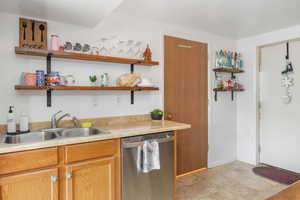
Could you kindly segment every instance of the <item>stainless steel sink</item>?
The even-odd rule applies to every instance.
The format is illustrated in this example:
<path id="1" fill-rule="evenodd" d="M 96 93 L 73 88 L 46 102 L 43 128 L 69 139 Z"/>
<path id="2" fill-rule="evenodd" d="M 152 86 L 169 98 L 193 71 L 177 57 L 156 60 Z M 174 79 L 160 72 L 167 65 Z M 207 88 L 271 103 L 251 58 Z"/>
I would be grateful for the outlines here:
<path id="1" fill-rule="evenodd" d="M 31 132 L 29 133 L 17 135 L 7 135 L 4 137 L 3 138 L 3 143 L 12 144 L 31 143 L 36 143 L 45 141 L 55 139 L 59 137 L 55 132 Z"/>
<path id="2" fill-rule="evenodd" d="M 105 130 L 101 129 L 91 128 L 73 128 L 67 129 L 58 128 L 54 129 L 49 129 L 43 130 L 39 132 L 32 132 L 24 134 L 16 135 L 6 135 L 5 137 L 1 138 L 2 142 L 2 143 L 13 144 L 33 143 L 37 143 L 41 142 L 55 139 L 59 139 L 75 137 L 84 137 L 103 134 L 108 134 L 109 132 Z"/>
<path id="3" fill-rule="evenodd" d="M 101 129 L 91 128 L 73 128 L 71 129 L 66 129 L 60 132 L 59 135 L 62 137 L 83 137 L 96 135 L 103 134 L 108 134 L 109 132 L 105 130 Z"/>
<path id="4" fill-rule="evenodd" d="M 65 128 L 55 128 L 51 129 L 46 129 L 42 130 L 43 132 L 50 133 L 54 133 L 59 136 L 61 136 L 61 133 L 65 130 L 67 129 Z"/>

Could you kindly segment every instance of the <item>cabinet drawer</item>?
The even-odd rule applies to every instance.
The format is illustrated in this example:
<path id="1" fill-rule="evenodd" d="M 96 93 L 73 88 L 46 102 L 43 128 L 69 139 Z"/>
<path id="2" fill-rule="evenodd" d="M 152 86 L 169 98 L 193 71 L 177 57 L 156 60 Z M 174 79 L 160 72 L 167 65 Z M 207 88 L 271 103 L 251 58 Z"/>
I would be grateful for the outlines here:
<path id="1" fill-rule="evenodd" d="M 119 152 L 120 145 L 120 141 L 117 139 L 115 140 L 109 140 L 94 142 L 81 144 L 71 145 L 65 147 L 65 163 L 69 163 L 86 160 L 98 158 L 102 157 L 111 156 Z"/>
<path id="2" fill-rule="evenodd" d="M 11 153 L 0 155 L 0 175 L 1 175 L 18 172 L 26 170 L 36 169 L 41 168 L 53 166 L 58 164 L 58 150 L 55 146 L 55 148 L 51 148 L 35 150 L 22 152 Z"/>

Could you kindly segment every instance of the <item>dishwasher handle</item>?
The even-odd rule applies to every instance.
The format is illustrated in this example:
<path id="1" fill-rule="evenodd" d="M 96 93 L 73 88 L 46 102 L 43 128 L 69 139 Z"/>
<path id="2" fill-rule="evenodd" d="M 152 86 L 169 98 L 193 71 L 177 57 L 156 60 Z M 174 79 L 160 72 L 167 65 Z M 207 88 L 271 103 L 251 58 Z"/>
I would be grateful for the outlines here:
<path id="1" fill-rule="evenodd" d="M 140 141 L 142 142 L 124 142 L 123 144 L 123 148 L 127 149 L 128 148 L 136 148 L 143 145 L 144 143 L 144 141 Z M 165 143 L 174 141 L 174 136 L 167 136 L 166 138 L 154 139 L 148 139 L 151 140 L 155 140 L 159 143 Z"/>

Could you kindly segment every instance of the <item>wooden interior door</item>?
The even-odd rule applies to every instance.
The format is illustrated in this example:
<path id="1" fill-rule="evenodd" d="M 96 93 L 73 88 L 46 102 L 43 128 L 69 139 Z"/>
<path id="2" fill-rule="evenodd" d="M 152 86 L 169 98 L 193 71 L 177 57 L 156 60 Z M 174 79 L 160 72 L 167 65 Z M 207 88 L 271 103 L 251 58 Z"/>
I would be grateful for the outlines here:
<path id="1" fill-rule="evenodd" d="M 181 175 L 196 170 L 207 167 L 208 139 L 208 45 L 204 43 L 196 42 L 183 39 L 165 36 L 165 105 L 166 119 L 187 123 L 191 124 L 192 128 L 184 131 L 178 131 L 177 137 L 177 175 Z"/>
<path id="2" fill-rule="evenodd" d="M 57 180 L 58 173 L 58 169 L 50 169 L 52 170 L 47 170 L 19 175 L 2 178 L 0 180 L 0 199 L 3 200 L 58 200 L 58 178 Z"/>
<path id="3" fill-rule="evenodd" d="M 110 158 L 94 160 L 71 165 L 66 168 L 67 178 L 67 186 L 66 199 L 69 200 L 116 200 L 116 179 L 115 158 L 110 156 Z"/>

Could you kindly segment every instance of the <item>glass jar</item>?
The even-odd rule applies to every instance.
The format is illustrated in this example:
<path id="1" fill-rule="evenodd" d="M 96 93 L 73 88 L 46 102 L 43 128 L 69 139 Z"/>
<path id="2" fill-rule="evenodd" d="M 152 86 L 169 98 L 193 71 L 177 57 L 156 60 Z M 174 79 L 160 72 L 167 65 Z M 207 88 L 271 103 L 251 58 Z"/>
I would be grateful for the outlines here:
<path id="1" fill-rule="evenodd" d="M 100 75 L 102 76 L 101 77 L 100 84 L 102 87 L 106 87 L 109 86 L 109 78 L 108 73 L 104 73 Z"/>

